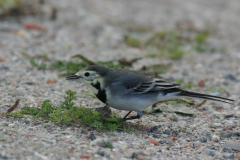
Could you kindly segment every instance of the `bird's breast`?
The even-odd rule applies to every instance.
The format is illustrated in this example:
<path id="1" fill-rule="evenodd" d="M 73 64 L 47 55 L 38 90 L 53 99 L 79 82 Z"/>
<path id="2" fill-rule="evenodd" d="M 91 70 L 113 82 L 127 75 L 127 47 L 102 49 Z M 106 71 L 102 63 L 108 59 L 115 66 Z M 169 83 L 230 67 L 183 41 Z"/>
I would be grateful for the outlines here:
<path id="1" fill-rule="evenodd" d="M 91 83 L 91 87 L 94 93 L 97 97 L 98 99 L 104 103 L 106 103 L 107 99 L 106 93 L 105 89 L 103 89 L 100 83 L 101 82 L 96 81 L 95 83 Z"/>
<path id="2" fill-rule="evenodd" d="M 97 94 L 95 94 L 100 101 L 102 101 L 102 102 L 107 104 L 107 98 L 105 89 L 101 90 L 98 90 Z"/>

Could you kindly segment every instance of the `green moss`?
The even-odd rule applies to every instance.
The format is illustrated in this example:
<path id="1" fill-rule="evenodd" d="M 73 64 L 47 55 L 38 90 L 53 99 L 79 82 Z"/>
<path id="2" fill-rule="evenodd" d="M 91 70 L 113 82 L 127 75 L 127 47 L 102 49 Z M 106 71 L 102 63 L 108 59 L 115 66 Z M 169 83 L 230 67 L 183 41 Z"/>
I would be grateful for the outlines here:
<path id="1" fill-rule="evenodd" d="M 76 62 L 70 61 L 66 62 L 60 61 L 56 61 L 58 62 L 55 62 L 51 64 L 51 68 L 58 69 L 56 70 L 62 71 L 66 71 L 68 75 L 69 74 L 74 74 L 76 73 L 81 69 L 87 66 L 87 64 L 83 62 Z"/>
<path id="2" fill-rule="evenodd" d="M 181 84 L 182 83 L 182 79 L 180 77 L 179 79 L 175 79 L 175 82 L 179 84 Z"/>
<path id="3" fill-rule="evenodd" d="M 58 69 L 56 70 L 62 71 L 66 71 L 67 74 L 74 74 L 76 73 L 83 68 L 87 67 L 89 65 L 83 62 L 76 62 L 70 61 L 66 62 L 60 61 L 56 61 L 58 62 L 55 62 L 51 64 L 51 68 Z M 115 64 L 111 61 L 101 61 L 97 62 L 97 64 L 107 66 L 105 67 L 114 68 L 119 68 L 119 64 Z"/>
<path id="4" fill-rule="evenodd" d="M 183 86 L 184 89 L 189 89 L 192 88 L 197 86 L 191 82 L 188 83 Z"/>
<path id="5" fill-rule="evenodd" d="M 19 118 L 23 118 L 24 116 L 19 112 L 9 112 L 11 113 L 7 113 L 6 116 L 14 117 Z"/>
<path id="6" fill-rule="evenodd" d="M 74 105 L 73 100 L 76 100 L 75 95 L 77 93 L 69 90 L 67 91 L 66 92 L 67 96 L 65 97 L 65 101 L 60 104 L 59 106 L 55 106 L 51 104 L 50 100 L 45 100 L 40 108 L 23 107 L 20 112 L 15 112 L 7 114 L 7 116 L 11 116 L 21 118 L 27 115 L 31 115 L 33 119 L 34 118 L 41 118 L 42 121 L 52 121 L 58 124 L 67 124 L 80 123 L 80 124 L 94 128 L 97 130 L 125 130 L 126 127 L 127 129 L 126 122 L 121 121 L 121 118 L 106 118 L 100 113 L 92 109 Z"/>
<path id="7" fill-rule="evenodd" d="M 167 32 L 163 31 L 161 32 L 156 32 L 146 41 L 145 46 L 147 48 L 148 48 L 148 54 L 152 56 L 153 55 L 160 55 L 168 58 L 175 59 L 180 59 L 185 55 L 185 51 L 182 48 L 183 44 L 184 46 L 185 41 L 184 37 L 183 37 L 179 34 L 175 32 L 171 31 Z M 153 49 L 154 51 L 155 52 L 151 52 L 149 49 L 150 47 L 152 51 Z"/>
<path id="8" fill-rule="evenodd" d="M 127 35 L 125 35 L 124 38 L 125 42 L 128 46 L 133 47 L 140 48 L 141 47 L 141 43 L 139 39 L 138 38 Z"/>
<path id="9" fill-rule="evenodd" d="M 204 29 L 200 30 L 193 28 L 188 28 L 180 30 L 177 28 L 176 30 L 168 31 L 160 31 L 154 32 L 144 41 L 142 42 L 141 43 L 139 39 L 129 35 L 125 36 L 124 35 L 125 42 L 128 46 L 141 48 L 139 47 L 141 47 L 146 51 L 148 56 L 151 57 L 161 56 L 161 57 L 173 59 L 180 59 L 189 52 L 193 51 L 194 50 L 198 52 L 209 52 L 211 53 L 215 51 L 215 48 L 210 47 L 210 46 L 206 41 L 211 33 L 209 29 Z"/>
<path id="10" fill-rule="evenodd" d="M 46 64 L 40 61 L 39 62 L 38 64 L 35 60 L 30 60 L 30 64 L 35 67 L 36 67 L 40 70 L 42 70 L 46 69 Z"/>
<path id="11" fill-rule="evenodd" d="M 114 64 L 113 61 L 98 61 L 97 64 L 105 66 L 109 68 L 118 68 L 121 66 L 118 64 Z"/>
<path id="12" fill-rule="evenodd" d="M 221 88 L 207 87 L 206 86 L 206 90 L 210 92 L 219 92 L 220 94 L 225 93 L 228 91 L 224 88 L 219 87 Z"/>

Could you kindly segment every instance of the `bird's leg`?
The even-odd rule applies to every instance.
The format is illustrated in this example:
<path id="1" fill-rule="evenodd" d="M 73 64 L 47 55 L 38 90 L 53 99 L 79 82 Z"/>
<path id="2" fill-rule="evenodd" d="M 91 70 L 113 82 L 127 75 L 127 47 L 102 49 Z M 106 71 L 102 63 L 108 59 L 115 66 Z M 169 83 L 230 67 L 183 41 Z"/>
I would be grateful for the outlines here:
<path id="1" fill-rule="evenodd" d="M 142 111 L 137 111 L 137 116 L 135 116 L 127 118 L 127 116 L 133 111 L 131 111 L 121 120 L 124 121 L 136 119 L 140 119 L 138 118 L 142 117 L 143 113 L 142 115 Z"/>
<path id="2" fill-rule="evenodd" d="M 126 121 L 128 119 L 126 117 L 133 111 L 129 111 L 124 117 L 122 120 L 122 121 Z"/>

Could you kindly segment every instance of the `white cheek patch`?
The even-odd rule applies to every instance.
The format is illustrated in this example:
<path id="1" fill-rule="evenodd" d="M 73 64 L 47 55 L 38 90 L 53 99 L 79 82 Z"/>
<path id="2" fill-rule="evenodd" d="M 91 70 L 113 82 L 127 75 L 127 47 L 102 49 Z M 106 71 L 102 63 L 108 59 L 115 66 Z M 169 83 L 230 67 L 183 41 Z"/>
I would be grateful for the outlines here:
<path id="1" fill-rule="evenodd" d="M 85 81 L 85 83 L 87 86 L 87 87 L 91 89 L 94 94 L 97 94 L 98 92 L 99 91 L 88 82 Z"/>
<path id="2" fill-rule="evenodd" d="M 95 95 L 99 92 L 98 91 L 95 87 L 90 86 L 90 87 L 92 91 Z"/>

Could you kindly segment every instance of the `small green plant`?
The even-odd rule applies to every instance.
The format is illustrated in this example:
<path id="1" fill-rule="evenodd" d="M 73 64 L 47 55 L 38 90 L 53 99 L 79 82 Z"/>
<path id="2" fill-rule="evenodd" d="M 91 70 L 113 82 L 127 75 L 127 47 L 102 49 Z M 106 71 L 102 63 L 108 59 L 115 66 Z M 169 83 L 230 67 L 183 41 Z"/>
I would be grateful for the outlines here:
<path id="1" fill-rule="evenodd" d="M 103 139 L 102 143 L 103 141 L 103 147 L 106 148 L 111 148 L 109 149 L 113 148 L 112 144 L 110 139 L 106 140 L 108 141 L 104 141 Z"/>
<path id="2" fill-rule="evenodd" d="M 182 82 L 182 79 L 180 78 L 176 79 L 175 78 L 175 82 L 179 84 L 183 83 Z"/>
<path id="3" fill-rule="evenodd" d="M 185 99 L 187 100 L 179 99 L 173 99 L 171 100 L 167 100 L 164 102 L 170 103 L 168 104 L 175 105 L 181 103 L 186 105 L 187 106 L 193 106 L 194 105 L 194 101 L 192 100 Z"/>
<path id="4" fill-rule="evenodd" d="M 118 64 L 114 64 L 113 61 L 98 61 L 97 64 L 105 66 L 109 68 L 118 68 L 121 66 Z"/>
<path id="5" fill-rule="evenodd" d="M 212 31 L 208 28 L 199 30 L 200 29 L 193 28 L 192 27 L 183 29 L 176 28 L 176 30 L 165 31 L 161 31 L 153 32 L 149 38 L 148 38 L 144 41 L 140 42 L 139 38 L 134 37 L 130 35 L 125 35 L 124 38 L 125 42 L 128 46 L 140 48 L 144 48 L 144 49 L 149 57 L 154 57 L 159 56 L 172 59 L 180 59 L 186 54 L 194 50 L 201 53 L 204 52 L 209 52 L 211 53 L 215 51 L 215 48 L 211 48 L 211 46 L 206 42 L 211 32 Z"/>
<path id="6" fill-rule="evenodd" d="M 188 83 L 183 86 L 184 89 L 189 89 L 192 88 L 197 86 L 191 82 Z"/>
<path id="7" fill-rule="evenodd" d="M 21 118 L 27 115 L 33 116 L 31 117 L 34 118 L 40 118 L 44 121 L 52 121 L 58 124 L 65 124 L 80 123 L 80 124 L 94 128 L 98 130 L 125 130 L 125 128 L 128 128 L 123 121 L 119 118 L 106 118 L 100 113 L 90 108 L 86 108 L 79 106 L 75 106 L 72 100 L 76 100 L 75 94 L 77 93 L 70 90 L 66 91 L 66 95 L 65 99 L 59 106 L 55 106 L 51 104 L 50 100 L 45 100 L 42 105 L 41 108 L 23 107 L 20 112 L 16 112 L 8 113 L 7 116 L 9 116 Z"/>
<path id="8" fill-rule="evenodd" d="M 74 74 L 80 70 L 81 69 L 87 66 L 88 65 L 83 62 L 76 62 L 70 61 L 66 62 L 60 61 L 56 61 L 58 62 L 55 62 L 51 64 L 51 68 L 58 69 L 56 70 L 62 71 L 66 71 L 68 75 L 69 74 Z"/>
<path id="9" fill-rule="evenodd" d="M 35 67 L 36 67 L 40 70 L 42 70 L 46 69 L 46 64 L 40 61 L 39 62 L 38 64 L 35 60 L 30 60 L 30 64 Z"/>
<path id="10" fill-rule="evenodd" d="M 84 61 L 82 62 L 77 62 L 69 61 L 65 62 L 61 61 L 56 61 L 58 62 L 55 62 L 51 64 L 51 68 L 56 69 L 60 71 L 66 71 L 67 74 L 74 74 L 76 73 L 83 68 L 88 66 L 90 64 L 85 63 Z M 119 68 L 119 64 L 115 64 L 111 61 L 100 61 L 96 63 L 93 64 L 97 64 L 105 66 L 111 68 Z"/>
<path id="11" fill-rule="evenodd" d="M 6 116 L 9 116 L 19 118 L 23 118 L 24 116 L 18 112 L 11 112 L 6 114 L 8 115 Z"/>
<path id="12" fill-rule="evenodd" d="M 210 87 L 206 87 L 206 90 L 212 92 L 219 92 L 220 94 L 225 93 L 227 92 L 226 88 L 218 88 Z"/>
<path id="13" fill-rule="evenodd" d="M 142 46 L 140 40 L 138 38 L 127 35 L 125 35 L 124 38 L 125 42 L 128 46 L 133 47 L 140 48 Z"/>
<path id="14" fill-rule="evenodd" d="M 157 32 L 155 33 L 146 41 L 145 46 L 147 48 L 149 56 L 150 55 L 155 55 L 155 54 L 167 57 L 167 58 L 176 59 L 181 59 L 185 54 L 185 52 L 182 47 L 186 42 L 185 38 L 181 35 L 177 33 L 172 31 L 168 32 L 163 31 L 161 32 Z M 149 49 L 149 48 L 153 48 L 151 50 L 155 50 L 155 52 L 153 54 Z"/>

